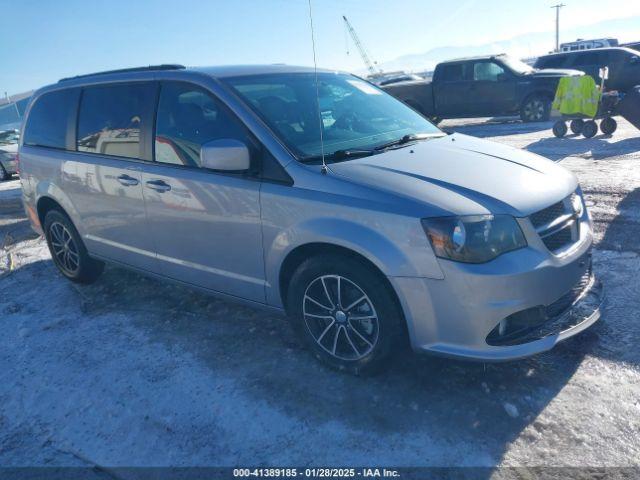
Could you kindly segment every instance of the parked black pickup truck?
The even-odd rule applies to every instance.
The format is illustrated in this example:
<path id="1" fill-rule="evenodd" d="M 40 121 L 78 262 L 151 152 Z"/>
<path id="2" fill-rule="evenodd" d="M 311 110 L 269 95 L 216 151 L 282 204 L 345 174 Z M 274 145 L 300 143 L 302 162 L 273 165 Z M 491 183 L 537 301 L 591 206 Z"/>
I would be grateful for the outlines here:
<path id="1" fill-rule="evenodd" d="M 502 54 L 500 55 L 468 58 L 445 62 L 438 64 L 435 69 L 432 82 L 424 81 L 404 82 L 383 87 L 384 90 L 401 100 L 425 116 L 436 122 L 444 118 L 459 118 L 519 114 L 524 122 L 548 120 L 551 105 L 559 79 L 564 76 L 582 75 L 584 73 L 573 70 L 537 70 L 514 58 Z"/>

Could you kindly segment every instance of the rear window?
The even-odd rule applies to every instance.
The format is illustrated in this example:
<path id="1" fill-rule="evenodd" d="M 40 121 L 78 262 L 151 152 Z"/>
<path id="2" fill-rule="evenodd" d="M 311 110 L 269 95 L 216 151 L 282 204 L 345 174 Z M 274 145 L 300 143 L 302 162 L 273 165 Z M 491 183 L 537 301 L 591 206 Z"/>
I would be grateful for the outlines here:
<path id="1" fill-rule="evenodd" d="M 141 158 L 141 143 L 140 138 L 143 118 L 150 110 L 153 100 L 153 89 L 147 84 L 119 84 L 88 87 L 83 90 L 78 120 L 77 137 L 77 150 L 83 152 L 132 158 Z"/>
<path id="2" fill-rule="evenodd" d="M 38 98 L 31 109 L 24 131 L 24 144 L 29 145 L 62 149 L 66 149 L 66 138 L 68 122 L 74 117 L 79 91 L 75 89 L 67 89 L 46 93 Z"/>

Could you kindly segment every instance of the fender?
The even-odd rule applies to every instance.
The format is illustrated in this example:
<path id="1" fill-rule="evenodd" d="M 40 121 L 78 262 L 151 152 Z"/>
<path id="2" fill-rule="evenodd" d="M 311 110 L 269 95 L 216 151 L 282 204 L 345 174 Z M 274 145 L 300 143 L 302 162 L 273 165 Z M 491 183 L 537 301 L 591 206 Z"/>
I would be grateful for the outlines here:
<path id="1" fill-rule="evenodd" d="M 415 259 L 411 259 L 393 243 L 368 226 L 342 219 L 330 218 L 315 218 L 294 225 L 278 234 L 269 245 L 265 244 L 265 257 L 266 291 L 267 301 L 270 305 L 281 306 L 281 301 L 279 284 L 280 270 L 285 260 L 290 253 L 297 248 L 308 244 L 319 243 L 345 248 L 365 257 L 379 269 L 385 276 L 416 277 L 424 277 L 424 271 L 418 270 Z M 431 278 L 443 278 L 443 274 L 434 258 L 434 263 L 428 267 Z"/>
<path id="2" fill-rule="evenodd" d="M 84 230 L 83 223 L 79 214 L 69 197 L 65 194 L 63 190 L 54 183 L 48 180 L 42 180 L 36 185 L 35 194 L 35 206 L 37 207 L 40 200 L 46 197 L 50 198 L 60 204 L 73 223 L 76 228 L 83 238 L 85 233 Z"/>

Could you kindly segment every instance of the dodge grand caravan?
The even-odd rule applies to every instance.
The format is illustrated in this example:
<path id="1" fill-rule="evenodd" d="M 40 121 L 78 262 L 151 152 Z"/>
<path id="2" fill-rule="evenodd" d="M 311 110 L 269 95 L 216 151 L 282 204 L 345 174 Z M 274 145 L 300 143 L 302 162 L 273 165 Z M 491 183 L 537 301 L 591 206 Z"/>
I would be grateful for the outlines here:
<path id="1" fill-rule="evenodd" d="M 280 65 L 198 68 L 164 65 L 66 78 L 35 93 L 28 109 L 19 154 L 25 208 L 34 228 L 45 236 L 55 265 L 68 280 L 87 283 L 97 279 L 106 261 L 234 299 L 285 312 L 305 343 L 320 359 L 337 368 L 360 373 L 380 366 L 408 340 L 415 350 L 484 361 L 516 359 L 547 350 L 560 341 L 586 329 L 599 318 L 601 290 L 591 270 L 592 227 L 576 177 L 562 167 L 533 154 L 459 134 L 445 134 L 413 110 L 376 87 L 352 75 Z"/>

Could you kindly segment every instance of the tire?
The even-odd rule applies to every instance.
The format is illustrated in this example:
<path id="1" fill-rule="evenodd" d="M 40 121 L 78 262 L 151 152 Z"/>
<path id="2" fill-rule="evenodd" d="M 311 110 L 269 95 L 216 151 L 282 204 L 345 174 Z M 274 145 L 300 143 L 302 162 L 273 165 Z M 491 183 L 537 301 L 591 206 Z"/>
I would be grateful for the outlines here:
<path id="1" fill-rule="evenodd" d="M 558 121 L 553 125 L 552 129 L 553 133 L 557 138 L 561 138 L 565 136 L 567 132 L 568 131 L 567 126 L 564 121 Z"/>
<path id="2" fill-rule="evenodd" d="M 6 181 L 10 179 L 12 177 L 11 176 L 6 170 L 2 164 L 1 162 L 0 165 L 0 181 Z"/>
<path id="3" fill-rule="evenodd" d="M 611 135 L 616 131 L 617 127 L 617 123 L 615 119 L 610 117 L 606 117 L 601 121 L 600 125 L 600 129 L 603 134 L 607 135 Z"/>
<path id="4" fill-rule="evenodd" d="M 570 128 L 571 130 L 575 135 L 579 135 L 582 131 L 582 129 L 584 125 L 584 120 L 580 119 L 575 119 L 570 122 Z"/>
<path id="5" fill-rule="evenodd" d="M 598 130 L 598 126 L 596 122 L 592 120 L 589 120 L 584 123 L 582 130 L 582 133 L 585 138 L 591 138 L 595 136 L 597 134 Z"/>
<path id="6" fill-rule="evenodd" d="M 549 119 L 551 107 L 551 101 L 540 95 L 533 95 L 524 100 L 520 110 L 520 116 L 523 122 L 535 122 L 546 121 Z"/>
<path id="7" fill-rule="evenodd" d="M 67 215 L 56 209 L 49 211 L 46 215 L 44 225 L 45 237 L 54 263 L 58 269 L 67 279 L 80 284 L 89 284 L 95 282 L 102 273 L 104 268 L 104 263 L 90 257 L 82 240 L 75 227 Z"/>
<path id="8" fill-rule="evenodd" d="M 391 355 L 403 349 L 406 344 L 406 327 L 403 315 L 390 288 L 379 272 L 361 262 L 345 256 L 323 254 L 307 259 L 297 268 L 290 280 L 287 298 L 287 313 L 294 329 L 303 342 L 321 362 L 333 368 L 355 374 L 373 374 L 386 364 Z M 338 298 L 338 284 L 341 292 Z"/>

